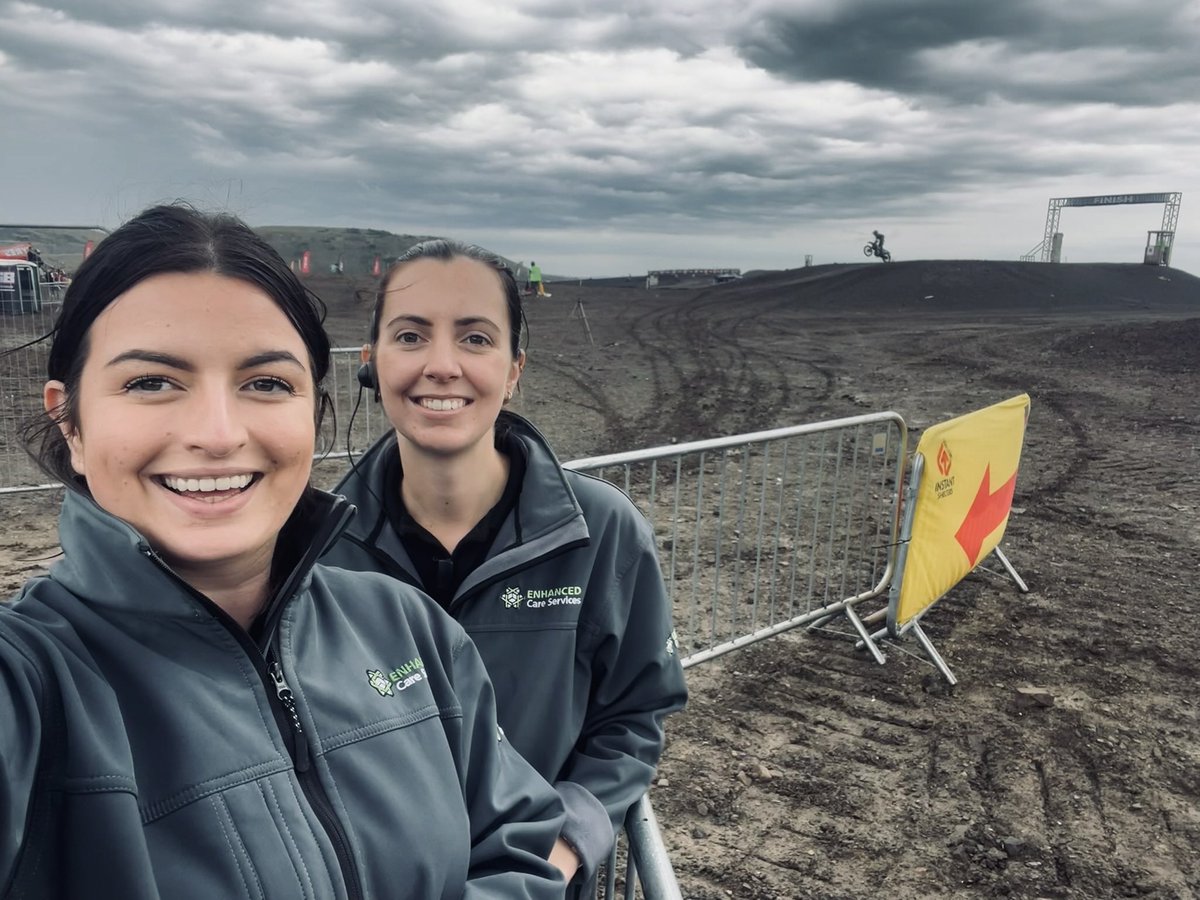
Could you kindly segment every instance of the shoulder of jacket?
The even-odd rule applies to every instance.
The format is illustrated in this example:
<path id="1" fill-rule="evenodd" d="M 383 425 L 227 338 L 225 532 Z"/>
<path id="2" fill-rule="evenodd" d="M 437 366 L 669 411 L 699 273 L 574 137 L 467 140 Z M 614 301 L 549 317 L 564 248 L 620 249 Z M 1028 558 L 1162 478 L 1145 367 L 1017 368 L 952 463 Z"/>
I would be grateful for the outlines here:
<path id="1" fill-rule="evenodd" d="M 618 486 L 597 476 L 568 469 L 564 469 L 568 483 L 574 493 L 586 519 L 593 521 L 595 517 L 604 516 L 618 521 L 628 527 L 649 529 L 649 524 L 644 515 L 629 495 Z"/>
<path id="2" fill-rule="evenodd" d="M 6 667 L 11 670 L 13 665 L 24 665 L 37 679 L 40 685 L 49 678 L 49 674 L 57 665 L 53 659 L 67 659 L 78 654 L 78 648 L 73 649 L 62 641 L 76 633 L 71 623 L 41 601 L 37 594 L 47 590 L 66 590 L 44 578 L 37 578 L 34 583 L 27 584 L 19 596 L 10 603 L 0 603 L 0 657 L 7 657 Z M 26 614 L 35 608 L 37 612 L 36 617 Z"/>

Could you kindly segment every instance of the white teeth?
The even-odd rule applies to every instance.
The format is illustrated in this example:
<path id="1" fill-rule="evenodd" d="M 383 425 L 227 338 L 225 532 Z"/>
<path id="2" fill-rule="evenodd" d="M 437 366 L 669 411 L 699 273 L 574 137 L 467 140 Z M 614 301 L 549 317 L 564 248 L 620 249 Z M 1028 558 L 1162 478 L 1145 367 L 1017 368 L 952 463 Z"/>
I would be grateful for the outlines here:
<path id="1" fill-rule="evenodd" d="M 446 399 L 432 398 L 422 398 L 419 402 L 422 407 L 436 411 L 450 411 L 462 408 L 467 402 L 461 398 Z"/>
<path id="2" fill-rule="evenodd" d="M 197 492 L 204 493 L 217 491 L 240 490 L 246 487 L 253 479 L 252 474 L 243 474 L 230 476 L 197 478 L 183 478 L 171 476 L 163 476 L 163 483 L 169 488 L 178 492 Z"/>

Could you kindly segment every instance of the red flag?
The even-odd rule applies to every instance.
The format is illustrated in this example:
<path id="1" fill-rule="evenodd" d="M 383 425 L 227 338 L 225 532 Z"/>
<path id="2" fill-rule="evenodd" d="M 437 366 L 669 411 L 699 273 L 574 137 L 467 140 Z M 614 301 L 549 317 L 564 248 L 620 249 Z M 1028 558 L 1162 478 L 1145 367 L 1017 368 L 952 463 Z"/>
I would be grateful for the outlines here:
<path id="1" fill-rule="evenodd" d="M 300 268 L 301 274 L 307 275 L 310 274 L 311 258 L 310 250 L 305 250 L 302 255 Z"/>
<path id="2" fill-rule="evenodd" d="M 85 244 L 83 252 L 83 258 L 86 259 L 90 256 L 94 248 L 94 240 L 88 240 Z"/>
<path id="3" fill-rule="evenodd" d="M 374 258 L 372 269 L 372 275 L 377 276 L 381 275 L 381 261 L 380 256 L 376 255 Z"/>

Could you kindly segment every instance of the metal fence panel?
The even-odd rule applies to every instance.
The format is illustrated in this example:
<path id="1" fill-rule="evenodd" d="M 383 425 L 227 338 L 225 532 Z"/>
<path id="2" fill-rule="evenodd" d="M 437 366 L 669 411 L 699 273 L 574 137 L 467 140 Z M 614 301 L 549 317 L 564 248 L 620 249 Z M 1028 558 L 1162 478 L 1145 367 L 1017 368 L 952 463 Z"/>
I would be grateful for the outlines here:
<path id="1" fill-rule="evenodd" d="M 887 412 L 653 449 L 570 461 L 564 466 L 603 477 L 625 490 L 653 525 L 687 667 L 883 593 L 890 579 L 897 524 L 897 491 L 905 460 L 906 428 L 899 414 Z"/>
<path id="2" fill-rule="evenodd" d="M 42 410 L 41 391 L 46 378 L 46 361 L 49 348 L 47 343 L 37 341 L 51 330 L 61 305 L 59 286 L 51 283 L 42 284 L 44 301 L 38 311 L 23 313 L 6 306 L 0 316 L 0 494 L 56 486 L 45 484 L 48 479 L 25 453 L 21 439 L 21 429 L 26 422 L 36 417 Z"/>

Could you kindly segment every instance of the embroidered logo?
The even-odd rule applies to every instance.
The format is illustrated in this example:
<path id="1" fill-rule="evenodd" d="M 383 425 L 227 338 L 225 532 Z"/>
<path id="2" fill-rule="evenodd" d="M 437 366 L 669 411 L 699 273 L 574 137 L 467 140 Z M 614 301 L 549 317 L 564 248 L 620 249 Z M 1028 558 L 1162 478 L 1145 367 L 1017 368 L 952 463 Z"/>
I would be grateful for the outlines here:
<path id="1" fill-rule="evenodd" d="M 520 589 L 516 587 L 508 587 L 501 596 L 501 598 L 506 608 L 515 609 L 521 606 L 523 599 Z"/>
<path id="2" fill-rule="evenodd" d="M 366 669 L 368 683 L 382 696 L 393 696 L 397 693 L 401 692 L 426 679 L 423 661 L 418 656 L 385 674 L 380 670 Z"/>
<path id="3" fill-rule="evenodd" d="M 391 684 L 381 671 L 377 670 L 367 670 L 368 683 L 382 696 L 389 696 L 393 694 Z"/>

